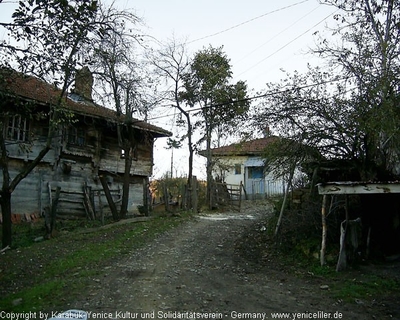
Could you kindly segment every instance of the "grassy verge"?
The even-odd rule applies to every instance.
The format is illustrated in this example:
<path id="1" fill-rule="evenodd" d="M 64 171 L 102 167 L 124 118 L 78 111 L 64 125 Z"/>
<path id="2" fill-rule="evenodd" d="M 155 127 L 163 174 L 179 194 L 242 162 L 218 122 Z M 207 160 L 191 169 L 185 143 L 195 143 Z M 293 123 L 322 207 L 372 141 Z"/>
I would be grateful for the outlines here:
<path id="1" fill-rule="evenodd" d="M 19 312 L 50 310 L 56 310 L 73 301 L 81 294 L 82 289 L 93 283 L 93 279 L 100 278 L 104 273 L 108 263 L 115 259 L 127 254 L 138 248 L 164 232 L 173 228 L 191 218 L 190 214 L 183 214 L 179 217 L 159 217 L 143 222 L 120 225 L 108 229 L 87 233 L 76 232 L 79 228 L 63 234 L 59 237 L 51 240 L 37 243 L 31 241 L 23 240 L 22 231 L 15 230 L 20 234 L 19 239 L 21 246 L 7 252 L 0 257 L 0 310 Z M 28 230 L 28 238 L 32 238 L 32 232 Z"/>
<path id="2" fill-rule="evenodd" d="M 400 299 L 400 275 L 397 271 L 398 265 L 377 261 L 361 262 L 342 272 L 336 272 L 336 265 L 339 252 L 339 243 L 330 243 L 326 253 L 327 265 L 321 267 L 319 257 L 321 242 L 321 236 L 320 231 L 316 232 L 313 224 L 303 226 L 302 230 L 297 230 L 297 224 L 293 223 L 294 229 L 285 228 L 277 239 L 274 235 L 278 212 L 267 217 L 262 221 L 251 227 L 242 237 L 236 247 L 240 256 L 251 262 L 256 266 L 281 271 L 303 279 L 312 284 L 316 288 L 321 287 L 322 293 L 339 301 L 354 303 L 380 301 Z"/>
<path id="3" fill-rule="evenodd" d="M 385 267 L 382 263 L 375 263 L 371 261 L 367 264 L 361 263 L 341 272 L 336 272 L 336 261 L 337 257 L 336 252 L 331 254 L 332 260 L 322 267 L 318 258 L 312 256 L 313 251 L 315 254 L 315 243 L 321 239 L 315 239 L 312 241 L 308 239 L 310 250 L 306 250 L 304 246 L 294 246 L 289 250 L 287 249 L 279 252 L 279 257 L 284 265 L 291 266 L 290 269 L 298 275 L 306 277 L 312 277 L 322 285 L 327 285 L 329 289 L 329 295 L 340 301 L 351 302 L 378 300 L 385 297 L 398 296 L 400 291 L 400 276 L 393 277 L 393 274 L 380 271 Z"/>
<path id="4" fill-rule="evenodd" d="M 370 266 L 361 266 L 354 270 L 349 270 L 337 273 L 334 266 L 324 266 L 324 267 L 313 265 L 310 269 L 312 274 L 318 277 L 322 277 L 329 282 L 329 288 L 331 296 L 338 300 L 349 302 L 365 301 L 398 295 L 400 291 L 400 283 L 399 279 L 394 278 L 389 275 L 381 275 L 378 273 L 374 273 L 376 270 Z"/>
<path id="5" fill-rule="evenodd" d="M 342 272 L 336 272 L 336 265 L 339 252 L 339 240 L 331 240 L 327 247 L 326 257 L 328 261 L 326 266 L 320 266 L 319 256 L 321 243 L 320 216 L 320 202 L 304 203 L 304 207 L 298 208 L 294 207 L 285 214 L 277 244 L 274 234 L 281 203 L 277 200 L 274 214 L 265 220 L 266 230 L 260 238 L 261 243 L 268 243 L 273 252 L 272 255 L 279 266 L 288 271 L 301 277 L 311 278 L 321 285 L 325 285 L 330 296 L 340 301 L 357 303 L 364 301 L 383 300 L 387 297 L 395 297 L 400 298 L 400 275 L 394 271 L 395 269 L 380 261 L 361 262 Z"/>

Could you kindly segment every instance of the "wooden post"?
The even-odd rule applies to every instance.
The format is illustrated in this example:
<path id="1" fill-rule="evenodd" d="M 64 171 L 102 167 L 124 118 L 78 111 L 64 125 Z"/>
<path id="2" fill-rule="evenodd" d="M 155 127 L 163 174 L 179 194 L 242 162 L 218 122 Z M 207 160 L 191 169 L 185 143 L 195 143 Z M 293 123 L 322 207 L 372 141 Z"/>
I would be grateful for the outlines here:
<path id="1" fill-rule="evenodd" d="M 104 215 L 103 206 L 101 198 L 101 192 L 99 191 L 97 191 L 99 206 L 100 214 L 101 224 L 104 225 Z"/>
<path id="2" fill-rule="evenodd" d="M 327 196 L 325 193 L 323 196 L 321 213 L 322 219 L 322 239 L 320 255 L 320 260 L 321 266 L 324 266 L 326 262 L 325 258 L 326 246 L 327 231 L 326 216 L 326 210 Z"/>
<path id="3" fill-rule="evenodd" d="M 170 211 L 169 204 L 169 197 L 167 185 L 164 182 L 163 189 L 164 199 L 165 211 L 168 212 Z"/>
<path id="4" fill-rule="evenodd" d="M 242 196 L 242 181 L 240 182 L 239 191 L 239 212 L 241 212 Z"/>
<path id="5" fill-rule="evenodd" d="M 49 232 L 48 232 L 50 237 L 54 236 L 55 227 L 56 219 L 57 207 L 60 194 L 61 190 L 61 188 L 59 185 L 56 189 L 55 197 L 53 200 L 51 204 L 50 215 L 50 225 Z"/>
<path id="6" fill-rule="evenodd" d="M 284 197 L 280 212 L 280 213 L 276 227 L 274 236 L 276 237 L 278 235 L 280 227 L 282 221 L 283 215 L 286 205 L 287 199 L 294 174 L 295 168 L 295 166 L 293 166 L 290 172 L 289 178 L 288 181 L 284 195 Z"/>
<path id="7" fill-rule="evenodd" d="M 242 182 L 242 180 L 240 183 L 243 189 L 245 197 L 245 200 L 248 200 L 248 196 L 244 185 Z"/>
<path id="8" fill-rule="evenodd" d="M 370 251 L 370 246 L 371 230 L 371 226 L 369 226 L 368 231 L 366 243 L 366 259 L 370 258 L 369 257 Z"/>
<path id="9" fill-rule="evenodd" d="M 143 206 L 145 210 L 145 216 L 148 216 L 150 211 L 150 206 L 151 204 L 149 200 L 150 198 L 149 192 L 150 193 L 149 189 L 149 185 L 148 178 L 144 178 L 143 181 Z"/>
<path id="10" fill-rule="evenodd" d="M 190 185 L 191 191 L 191 200 L 192 204 L 193 212 L 197 214 L 198 210 L 198 189 L 197 178 L 196 176 L 192 176 L 191 183 L 191 187 Z"/>
<path id="11" fill-rule="evenodd" d="M 339 257 L 337 262 L 336 271 L 340 271 L 346 269 L 347 267 L 347 259 L 346 244 L 346 240 L 349 221 L 348 202 L 348 196 L 346 193 L 345 198 L 345 213 L 346 217 L 344 222 L 341 223 L 341 231 L 340 248 Z"/>
<path id="12" fill-rule="evenodd" d="M 118 221 L 119 219 L 119 217 L 116 206 L 113 200 L 105 177 L 104 176 L 100 176 L 100 181 L 103 187 L 107 201 L 110 207 L 110 208 L 114 221 Z"/>
<path id="13" fill-rule="evenodd" d="M 95 220 L 95 213 L 92 200 L 91 201 L 90 192 L 90 187 L 88 187 L 86 183 L 85 183 L 83 187 L 84 198 L 83 202 L 86 213 L 89 219 L 94 220 Z"/>

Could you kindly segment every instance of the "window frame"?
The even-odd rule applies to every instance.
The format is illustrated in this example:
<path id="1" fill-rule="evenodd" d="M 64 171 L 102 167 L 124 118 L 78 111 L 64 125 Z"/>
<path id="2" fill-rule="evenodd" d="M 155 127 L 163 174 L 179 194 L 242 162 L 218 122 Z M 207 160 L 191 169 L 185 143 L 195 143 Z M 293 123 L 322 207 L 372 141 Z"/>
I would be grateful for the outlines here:
<path id="1" fill-rule="evenodd" d="M 86 130 L 82 128 L 71 125 L 67 127 L 66 132 L 66 141 L 68 145 L 78 146 L 83 147 L 81 146 L 86 146 L 87 144 Z"/>
<path id="2" fill-rule="evenodd" d="M 242 173 L 242 165 L 240 164 L 235 164 L 234 167 L 234 174 L 237 175 L 241 175 Z"/>
<path id="3" fill-rule="evenodd" d="M 30 126 L 30 122 L 28 117 L 25 117 L 21 115 L 11 115 L 13 116 L 9 116 L 7 120 L 6 135 L 5 135 L 7 140 L 10 140 L 22 142 L 28 142 L 29 140 Z"/>

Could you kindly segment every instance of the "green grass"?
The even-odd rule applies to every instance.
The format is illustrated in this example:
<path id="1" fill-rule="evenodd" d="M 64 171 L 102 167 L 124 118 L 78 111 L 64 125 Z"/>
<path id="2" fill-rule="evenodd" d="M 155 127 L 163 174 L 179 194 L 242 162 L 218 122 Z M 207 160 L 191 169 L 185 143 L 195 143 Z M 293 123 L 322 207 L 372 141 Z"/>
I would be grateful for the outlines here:
<path id="1" fill-rule="evenodd" d="M 47 281 L 42 283 L 39 283 L 31 287 L 24 289 L 17 293 L 9 296 L 4 299 L 0 300 L 1 310 L 7 311 L 20 312 L 39 311 L 44 309 L 48 305 L 49 301 L 53 300 L 60 295 L 56 293 L 63 291 L 64 286 L 64 282 L 60 280 L 55 280 L 51 281 Z M 14 302 L 18 300 L 22 301 L 18 305 L 14 305 Z"/>
<path id="2" fill-rule="evenodd" d="M 290 249 L 286 248 L 280 251 L 278 255 L 279 259 L 291 270 L 297 274 L 306 277 L 312 277 L 320 282 L 329 286 L 329 290 L 328 294 L 335 299 L 353 303 L 357 300 L 368 300 L 380 298 L 394 294 L 398 295 L 400 291 L 400 283 L 399 278 L 395 279 L 386 274 L 385 276 L 377 274 L 374 268 L 368 268 L 362 265 L 356 265 L 346 270 L 340 272 L 336 272 L 337 252 L 329 252 L 329 255 L 334 259 L 322 267 L 319 260 L 311 255 L 319 250 L 317 243 L 321 239 L 304 238 Z"/>
<path id="3" fill-rule="evenodd" d="M 398 294 L 400 291 L 400 281 L 389 277 L 390 276 L 380 276 L 374 273 L 373 269 L 363 272 L 361 266 L 338 272 L 336 270 L 336 261 L 324 266 L 320 265 L 319 260 L 311 259 L 305 257 L 296 265 L 300 265 L 303 270 L 307 270 L 307 274 L 320 279 L 325 285 L 325 283 L 329 285 L 329 294 L 335 299 L 353 303 L 357 300 L 367 300 L 379 298 L 393 294 Z"/>
<path id="4" fill-rule="evenodd" d="M 353 302 L 357 299 L 362 300 L 370 299 L 376 297 L 382 298 L 384 296 L 390 295 L 390 293 L 398 293 L 400 289 L 400 283 L 394 279 L 384 278 L 371 274 L 363 275 L 363 280 L 353 279 L 341 279 L 341 281 L 336 283 L 331 289 L 331 293 L 336 299 L 340 299 L 349 302 Z"/>
<path id="5" fill-rule="evenodd" d="M 362 265 L 351 267 L 347 270 L 336 272 L 336 265 L 338 254 L 338 243 L 328 245 L 326 256 L 329 260 L 325 266 L 321 266 L 319 259 L 315 257 L 319 254 L 321 243 L 321 235 L 315 232 L 315 227 L 310 220 L 309 232 L 299 232 L 297 225 L 293 224 L 294 228 L 282 235 L 282 240 L 276 247 L 276 258 L 279 259 L 284 267 L 291 272 L 302 277 L 312 277 L 319 283 L 329 285 L 328 295 L 336 299 L 354 303 L 358 300 L 382 299 L 391 295 L 398 296 L 400 291 L 400 282 L 399 277 L 392 277 L 388 275 L 383 276 L 379 275 L 373 267 L 368 268 Z M 275 208 L 275 215 L 271 216 L 266 223 L 268 227 L 268 234 L 272 237 L 277 218 L 281 203 L 277 202 Z"/>
<path id="6" fill-rule="evenodd" d="M 39 255 L 47 255 L 44 260 L 48 261 L 36 272 L 34 279 L 30 279 L 30 283 L 11 295 L 0 297 L 0 310 L 19 312 L 25 312 L 39 310 L 48 310 L 62 307 L 66 303 L 66 299 L 72 302 L 91 281 L 96 277 L 100 277 L 104 272 L 101 265 L 112 259 L 120 257 L 143 245 L 150 240 L 166 231 L 175 227 L 190 218 L 191 214 L 183 214 L 179 217 L 159 217 L 143 222 L 117 226 L 104 230 L 88 233 L 82 233 L 71 232 L 66 235 L 48 241 L 37 243 L 26 241 L 16 242 L 31 252 L 38 251 Z M 16 271 L 0 274 L 0 282 L 11 284 L 19 275 Z M 46 253 L 48 243 L 62 249 L 65 244 L 65 251 L 51 252 Z M 26 232 L 28 240 L 32 238 L 31 230 Z M 21 229 L 19 229 L 20 240 L 24 238 Z M 25 261 L 27 269 L 30 261 Z"/>

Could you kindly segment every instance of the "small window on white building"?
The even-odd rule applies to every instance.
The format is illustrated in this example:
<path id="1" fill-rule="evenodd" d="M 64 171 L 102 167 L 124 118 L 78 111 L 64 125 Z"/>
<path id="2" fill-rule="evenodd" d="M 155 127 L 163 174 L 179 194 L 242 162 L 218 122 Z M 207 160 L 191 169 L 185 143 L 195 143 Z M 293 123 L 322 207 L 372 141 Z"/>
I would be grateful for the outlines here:
<path id="1" fill-rule="evenodd" d="M 234 169 L 234 174 L 237 175 L 241 174 L 242 172 L 241 168 L 241 164 L 235 164 Z"/>

